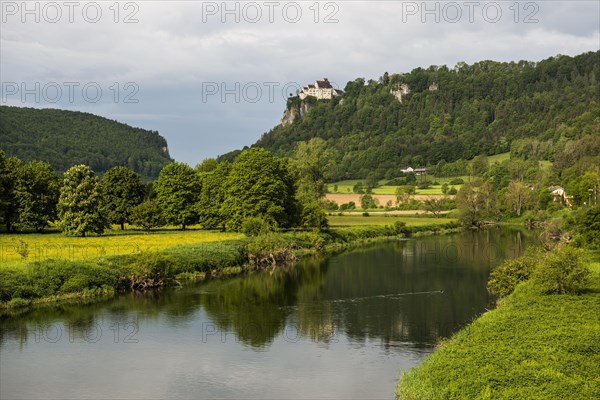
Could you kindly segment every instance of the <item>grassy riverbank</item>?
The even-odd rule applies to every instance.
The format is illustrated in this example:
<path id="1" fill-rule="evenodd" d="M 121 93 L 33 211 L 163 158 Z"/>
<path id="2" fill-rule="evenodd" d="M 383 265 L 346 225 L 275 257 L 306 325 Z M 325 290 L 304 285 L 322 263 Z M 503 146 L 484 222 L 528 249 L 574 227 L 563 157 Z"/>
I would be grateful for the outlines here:
<path id="1" fill-rule="evenodd" d="M 600 398 L 600 262 L 590 263 L 592 278 L 586 290 L 580 295 L 543 295 L 531 280 L 520 284 L 513 293 L 503 300 L 498 308 L 486 313 L 448 340 L 441 343 L 439 349 L 429 357 L 418 367 L 403 374 L 397 388 L 399 399 L 583 399 Z"/>
<path id="2" fill-rule="evenodd" d="M 157 247 L 152 250 L 139 250 L 116 255 L 104 254 L 91 257 L 53 258 L 30 261 L 23 257 L 20 263 L 14 260 L 0 268 L 0 309 L 7 310 L 36 304 L 102 296 L 111 296 L 120 291 L 155 288 L 177 285 L 183 280 L 198 279 L 260 268 L 295 259 L 296 255 L 337 250 L 349 245 L 379 238 L 418 235 L 428 232 L 435 233 L 456 229 L 456 222 L 442 224 L 420 224 L 412 226 L 400 223 L 383 226 L 364 226 L 338 227 L 322 233 L 297 231 L 271 234 L 254 238 L 235 236 L 228 240 L 224 234 L 220 241 L 191 243 L 181 240 L 185 244 Z M 89 239 L 97 241 L 110 240 L 108 236 L 95 238 L 80 238 L 79 246 Z M 74 238 L 46 235 L 59 241 L 61 237 L 68 241 Z M 181 236 L 198 234 L 180 231 Z M 18 251 L 11 247 L 11 254 Z M 28 239 L 25 234 L 20 241 Z M 102 245 L 95 243 L 94 248 Z"/>

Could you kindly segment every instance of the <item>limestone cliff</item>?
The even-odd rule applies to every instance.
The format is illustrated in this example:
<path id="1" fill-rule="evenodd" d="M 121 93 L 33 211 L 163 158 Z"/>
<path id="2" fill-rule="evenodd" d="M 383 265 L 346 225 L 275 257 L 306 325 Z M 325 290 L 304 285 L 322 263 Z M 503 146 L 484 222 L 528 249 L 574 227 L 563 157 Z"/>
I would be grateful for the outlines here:
<path id="1" fill-rule="evenodd" d="M 302 119 L 308 112 L 312 107 L 311 102 L 304 100 L 297 100 L 295 101 L 288 101 L 284 114 L 280 122 L 281 126 L 286 126 L 291 124 L 297 119 Z"/>

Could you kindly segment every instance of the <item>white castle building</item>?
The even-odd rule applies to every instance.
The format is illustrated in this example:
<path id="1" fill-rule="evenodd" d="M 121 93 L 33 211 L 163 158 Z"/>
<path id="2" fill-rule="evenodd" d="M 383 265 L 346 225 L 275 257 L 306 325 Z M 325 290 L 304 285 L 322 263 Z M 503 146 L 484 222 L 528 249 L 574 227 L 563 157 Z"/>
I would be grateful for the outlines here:
<path id="1" fill-rule="evenodd" d="M 323 78 L 323 80 L 318 80 L 313 84 L 303 87 L 299 94 L 300 99 L 304 99 L 309 96 L 317 98 L 318 100 L 327 99 L 331 99 L 338 96 L 342 95 L 343 91 L 333 88 L 327 78 Z"/>

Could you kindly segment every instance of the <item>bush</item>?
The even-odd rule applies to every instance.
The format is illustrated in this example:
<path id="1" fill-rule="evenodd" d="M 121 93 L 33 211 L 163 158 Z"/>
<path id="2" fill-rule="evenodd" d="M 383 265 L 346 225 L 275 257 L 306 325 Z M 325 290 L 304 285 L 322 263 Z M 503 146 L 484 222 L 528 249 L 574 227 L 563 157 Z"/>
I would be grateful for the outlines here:
<path id="1" fill-rule="evenodd" d="M 502 297 L 506 296 L 513 292 L 516 286 L 520 283 L 529 279 L 541 257 L 541 249 L 536 248 L 534 249 L 528 249 L 525 255 L 515 259 L 507 259 L 495 269 L 491 273 L 487 285 L 489 293 Z"/>
<path id="2" fill-rule="evenodd" d="M 327 216 L 320 203 L 314 202 L 308 204 L 303 207 L 301 218 L 301 223 L 304 228 L 311 228 L 319 230 L 326 229 L 328 226 L 328 221 Z"/>
<path id="3" fill-rule="evenodd" d="M 464 180 L 461 178 L 455 178 L 449 181 L 450 186 L 451 185 L 457 185 L 464 184 Z"/>
<path id="4" fill-rule="evenodd" d="M 352 202 L 342 204 L 339 206 L 339 210 L 342 211 L 348 210 L 352 210 L 356 208 L 356 206 L 355 202 L 351 201 Z"/>
<path id="5" fill-rule="evenodd" d="M 253 237 L 269 233 L 273 230 L 271 226 L 267 221 L 262 218 L 258 217 L 248 217 L 243 220 L 241 226 L 241 232 L 245 234 L 246 236 Z"/>
<path id="6" fill-rule="evenodd" d="M 551 254 L 548 254 L 539 266 L 534 270 L 532 278 L 534 283 L 546 294 L 577 294 L 581 292 L 589 282 L 590 272 L 585 263 L 583 253 L 579 250 L 569 247 L 565 247 Z"/>
<path id="7" fill-rule="evenodd" d="M 324 200 L 323 203 L 324 208 L 328 211 L 335 211 L 339 209 L 338 205 L 335 201 L 331 200 Z"/>
<path id="8" fill-rule="evenodd" d="M 457 190 L 456 188 L 452 186 L 452 188 L 451 186 L 447 193 L 449 195 L 456 195 L 458 191 Z"/>
<path id="9" fill-rule="evenodd" d="M 250 265 L 259 268 L 274 266 L 278 264 L 287 263 L 295 260 L 295 250 L 297 246 L 290 238 L 282 235 L 273 234 L 264 235 L 254 238 L 247 244 L 246 249 Z"/>
<path id="10" fill-rule="evenodd" d="M 360 197 L 361 207 L 363 209 L 370 209 L 377 208 L 377 200 L 370 195 L 368 194 L 367 194 Z"/>
<path id="11" fill-rule="evenodd" d="M 31 263 L 20 269 L 0 269 L 0 301 L 9 301 L 14 298 L 31 299 L 55 295 L 61 293 L 69 293 L 105 287 L 117 288 L 119 271 L 106 264 L 77 261 L 53 260 L 47 260 Z"/>
<path id="12" fill-rule="evenodd" d="M 170 257 L 157 253 L 144 253 L 135 256 L 133 263 L 129 266 L 131 270 L 130 285 L 132 289 L 146 289 L 165 286 L 169 284 L 174 279 L 175 273 L 174 262 Z"/>
<path id="13" fill-rule="evenodd" d="M 402 186 L 407 184 L 407 182 L 405 178 L 395 178 L 390 180 L 385 184 L 388 186 Z"/>
<path id="14" fill-rule="evenodd" d="M 410 236 L 411 232 L 410 228 L 407 227 L 406 222 L 402 221 L 395 221 L 390 227 L 390 228 L 394 233 L 399 235 L 401 234 L 405 236 Z"/>

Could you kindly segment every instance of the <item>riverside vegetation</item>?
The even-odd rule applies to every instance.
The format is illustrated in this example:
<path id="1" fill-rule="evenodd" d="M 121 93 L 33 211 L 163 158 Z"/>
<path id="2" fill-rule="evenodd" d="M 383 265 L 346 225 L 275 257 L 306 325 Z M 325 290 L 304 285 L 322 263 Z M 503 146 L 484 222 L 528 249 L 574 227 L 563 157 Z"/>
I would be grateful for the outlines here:
<path id="1" fill-rule="evenodd" d="M 9 308 L 52 300 L 108 295 L 121 290 L 147 289 L 179 284 L 183 279 L 194 279 L 244 269 L 260 268 L 295 259 L 297 253 L 316 252 L 362 240 L 457 228 L 456 220 L 423 218 L 408 220 L 409 226 L 398 217 L 389 217 L 386 224 L 365 222 L 362 227 L 345 226 L 330 228 L 322 201 L 324 190 L 324 173 L 321 165 L 325 151 L 323 142 L 315 141 L 298 146 L 296 157 L 290 160 L 275 157 L 263 149 L 251 149 L 241 154 L 233 164 L 208 159 L 194 169 L 176 161 L 162 169 L 157 180 L 146 187 L 140 176 L 126 167 L 113 167 L 100 179 L 89 166 L 79 165 L 71 168 L 61 177 L 45 162 L 22 163 L 15 157 L 7 158 L 0 151 L 0 216 L 9 235 L 4 234 L 3 251 L 4 265 L 0 270 L 0 301 Z M 149 232 L 167 224 L 182 227 L 179 235 L 163 230 L 133 241 L 131 231 L 124 230 L 130 223 Z M 50 226 L 60 229 L 65 236 L 58 240 L 56 233 L 26 233 L 33 231 L 42 232 Z M 113 223 L 122 228 L 105 237 L 101 237 Z M 199 223 L 202 233 L 184 231 Z M 337 219 L 334 223 L 343 225 L 345 221 Z"/>
<path id="2" fill-rule="evenodd" d="M 545 247 L 531 248 L 520 258 L 505 261 L 491 273 L 488 283 L 488 290 L 497 297 L 498 308 L 486 313 L 451 338 L 441 340 L 436 351 L 419 366 L 403 374 L 396 389 L 399 399 L 512 399 L 516 398 L 539 399 L 588 399 L 600 397 L 600 322 L 598 314 L 600 307 L 600 205 L 582 210 L 573 218 L 571 235 L 575 238 L 568 244 L 551 244 L 544 242 Z"/>
<path id="3" fill-rule="evenodd" d="M 81 259 L 64 259 L 50 258 L 28 262 L 24 255 L 27 250 L 16 242 L 10 248 L 10 254 L 15 255 L 21 250 L 22 261 L 0 268 L 0 306 L 5 309 L 68 299 L 82 299 L 99 296 L 112 296 L 118 291 L 157 288 L 181 284 L 184 280 L 199 279 L 271 267 L 295 260 L 298 255 L 336 250 L 352 244 L 361 243 L 379 238 L 417 235 L 422 232 L 439 232 L 456 229 L 457 223 L 434 223 L 409 226 L 399 220 L 386 226 L 342 227 L 321 231 L 264 232 L 257 236 L 245 237 L 240 235 L 231 237 L 218 233 L 211 235 L 203 231 L 203 236 L 215 240 L 221 235 L 222 241 L 199 242 L 168 247 L 159 250 L 155 247 L 152 251 L 137 251 L 135 246 L 120 248 L 130 250 L 131 254 L 109 255 L 96 255 L 100 244 L 91 245 L 93 257 L 83 257 L 85 252 L 68 253 L 81 255 Z M 188 235 L 194 236 L 195 231 L 178 232 L 177 238 L 183 239 Z M 162 236 L 158 231 L 149 236 Z"/>

